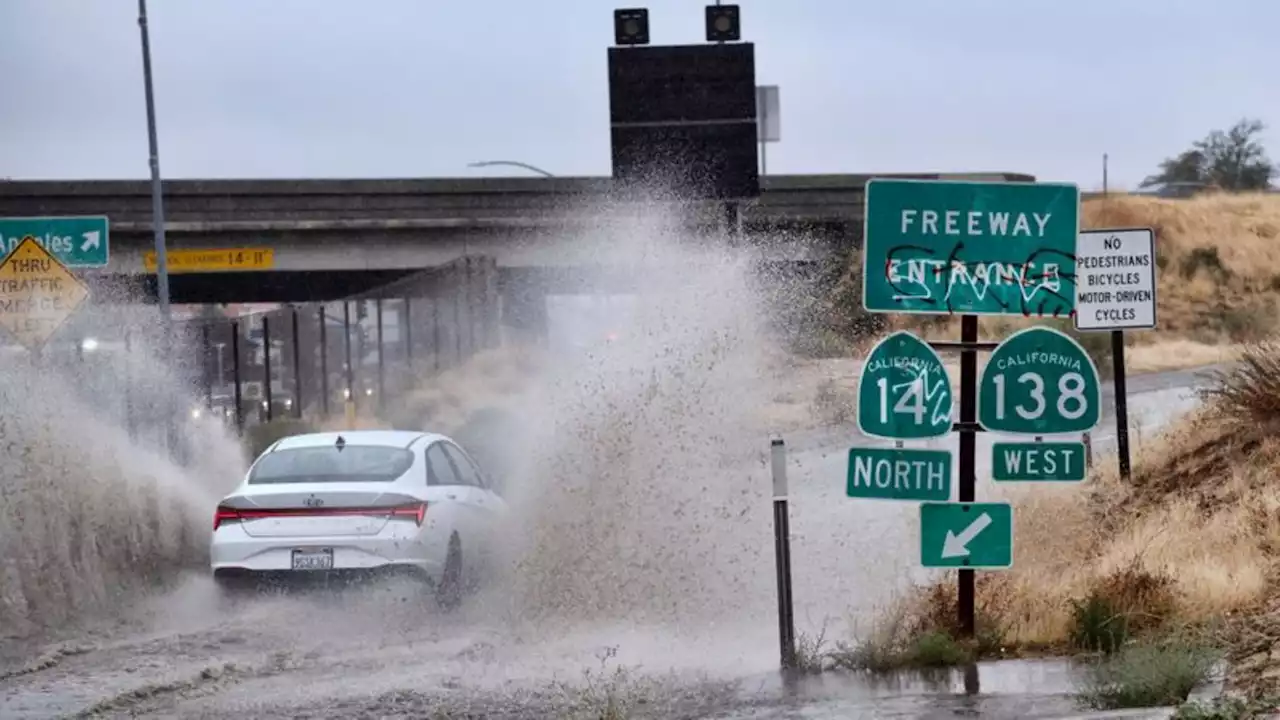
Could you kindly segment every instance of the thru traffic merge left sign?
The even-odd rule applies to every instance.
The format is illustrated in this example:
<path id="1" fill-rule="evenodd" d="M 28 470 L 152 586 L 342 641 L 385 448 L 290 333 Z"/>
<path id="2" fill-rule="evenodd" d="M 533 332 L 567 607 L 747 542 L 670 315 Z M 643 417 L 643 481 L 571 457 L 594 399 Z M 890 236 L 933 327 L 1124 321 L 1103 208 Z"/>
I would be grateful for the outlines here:
<path id="1" fill-rule="evenodd" d="M 107 266 L 109 258 L 109 222 L 106 216 L 70 216 L 66 217 L 0 217 L 0 257 L 14 252 L 22 240 L 30 235 L 62 265 L 69 268 L 101 268 Z"/>
<path id="2" fill-rule="evenodd" d="M 990 568 L 1011 568 L 1013 559 L 1013 537 L 1012 508 L 1009 503 L 922 503 L 920 507 L 921 562 L 924 567 Z"/>
<path id="3" fill-rule="evenodd" d="M 887 336 L 874 347 L 864 363 L 859 382 L 857 422 L 859 430 L 866 436 L 894 439 L 916 439 L 940 437 L 948 434 L 952 429 L 953 396 L 948 375 L 938 354 L 928 344 L 909 332 L 901 331 Z"/>
<path id="4" fill-rule="evenodd" d="M 39 349 L 79 307 L 90 296 L 87 287 L 31 236 L 26 236 L 0 265 L 0 324 L 19 342 L 31 350 Z"/>

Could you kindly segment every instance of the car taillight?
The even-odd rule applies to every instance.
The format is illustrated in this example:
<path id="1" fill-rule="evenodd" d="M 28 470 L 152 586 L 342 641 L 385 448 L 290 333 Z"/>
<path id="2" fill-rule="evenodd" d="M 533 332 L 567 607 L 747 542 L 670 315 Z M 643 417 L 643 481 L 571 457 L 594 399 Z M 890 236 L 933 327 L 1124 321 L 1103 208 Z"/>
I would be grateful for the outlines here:
<path id="1" fill-rule="evenodd" d="M 391 509 L 390 514 L 391 518 L 396 518 L 413 519 L 418 526 L 421 526 L 425 518 L 425 514 L 427 507 L 427 503 L 416 503 L 398 507 Z"/>
<path id="2" fill-rule="evenodd" d="M 227 523 L 270 518 L 301 517 L 376 516 L 386 516 L 390 518 L 411 519 L 420 527 L 424 521 L 427 503 L 419 502 L 388 508 L 352 508 L 348 507 L 326 508 L 268 508 L 238 509 L 226 506 L 219 506 L 215 512 L 213 527 L 215 531 L 222 525 Z"/>
<path id="3" fill-rule="evenodd" d="M 213 530 L 216 531 L 222 524 L 239 521 L 240 517 L 239 513 L 236 509 L 223 506 L 219 506 L 215 511 L 213 522 Z"/>

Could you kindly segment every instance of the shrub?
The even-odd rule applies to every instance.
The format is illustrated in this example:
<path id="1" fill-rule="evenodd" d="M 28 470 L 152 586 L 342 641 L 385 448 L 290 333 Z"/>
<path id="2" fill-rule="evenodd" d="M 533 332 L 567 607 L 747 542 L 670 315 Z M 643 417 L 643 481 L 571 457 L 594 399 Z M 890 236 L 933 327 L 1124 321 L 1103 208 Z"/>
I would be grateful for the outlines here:
<path id="1" fill-rule="evenodd" d="M 1072 601 L 1071 641 L 1075 648 L 1090 652 L 1115 653 L 1133 636 L 1160 628 L 1174 613 L 1177 599 L 1174 590 L 1174 581 L 1170 576 L 1154 574 L 1142 568 L 1136 558 L 1127 565 L 1100 579 L 1084 599 Z"/>
<path id="2" fill-rule="evenodd" d="M 1117 612 L 1107 600 L 1094 593 L 1083 601 L 1072 601 L 1072 619 L 1071 642 L 1076 649 L 1092 652 L 1113 653 L 1125 644 L 1129 635 L 1127 620 L 1123 615 Z"/>
<path id="3" fill-rule="evenodd" d="M 1099 710 L 1175 705 L 1183 703 L 1195 687 L 1207 681 L 1216 661 L 1215 653 L 1202 645 L 1179 641 L 1165 643 L 1130 646 L 1091 666 L 1077 699 L 1084 706 Z"/>
<path id="4" fill-rule="evenodd" d="M 1218 279 L 1225 279 L 1230 273 L 1221 260 L 1217 247 L 1209 246 L 1193 248 L 1182 260 L 1180 271 L 1184 279 L 1192 279 L 1200 269 L 1204 269 L 1214 277 Z"/>
<path id="5" fill-rule="evenodd" d="M 1277 699 L 1250 699 L 1235 697 L 1218 697 L 1209 702 L 1197 701 L 1181 705 L 1171 717 L 1171 720 L 1253 720 L 1267 717 L 1275 713 L 1280 704 Z"/>
<path id="6" fill-rule="evenodd" d="M 971 653 L 948 633 L 939 631 L 933 631 L 917 637 L 904 659 L 903 665 L 920 668 L 936 668 L 957 666 L 972 662 L 973 658 Z"/>
<path id="7" fill-rule="evenodd" d="M 1221 417 L 1234 423 L 1237 429 L 1255 430 L 1269 428 L 1280 419 L 1280 342 L 1272 340 L 1249 345 L 1243 352 L 1237 364 L 1233 368 L 1215 373 L 1214 381 L 1204 392 L 1205 397 L 1216 402 L 1216 409 L 1220 411 Z"/>

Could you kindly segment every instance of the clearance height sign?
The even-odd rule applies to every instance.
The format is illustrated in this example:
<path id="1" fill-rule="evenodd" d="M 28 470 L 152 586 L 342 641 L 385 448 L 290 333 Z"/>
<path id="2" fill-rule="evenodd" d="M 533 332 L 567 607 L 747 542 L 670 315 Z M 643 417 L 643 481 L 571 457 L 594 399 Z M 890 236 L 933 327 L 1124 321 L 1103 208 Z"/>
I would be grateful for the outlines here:
<path id="1" fill-rule="evenodd" d="M 1076 307 L 1075 326 L 1077 330 L 1091 331 L 1151 329 L 1156 328 L 1156 271 L 1154 233 L 1151 229 L 1112 229 L 1081 232 L 1079 236 L 1076 251 Z"/>

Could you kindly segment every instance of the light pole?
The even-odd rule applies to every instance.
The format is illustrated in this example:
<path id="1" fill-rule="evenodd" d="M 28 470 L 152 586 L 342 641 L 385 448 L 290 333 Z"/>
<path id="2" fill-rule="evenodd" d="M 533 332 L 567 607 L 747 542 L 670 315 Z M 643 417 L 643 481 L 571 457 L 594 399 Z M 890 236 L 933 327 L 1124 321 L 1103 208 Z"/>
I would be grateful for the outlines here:
<path id="1" fill-rule="evenodd" d="M 555 177 L 555 175 L 538 167 L 525 163 L 517 161 L 498 160 L 492 161 L 484 161 L 469 163 L 468 166 L 475 168 L 495 166 L 510 166 L 523 168 L 547 177 Z"/>
<path id="2" fill-rule="evenodd" d="M 158 299 L 161 313 L 164 337 L 163 344 L 167 351 L 171 334 L 170 294 L 167 264 L 164 211 L 158 152 L 158 147 L 146 4 L 146 0 L 138 0 L 139 12 L 138 23 L 140 28 L 149 144 L 149 160 L 151 179 L 154 245 L 156 254 Z"/>

